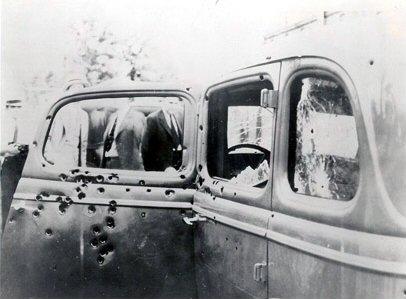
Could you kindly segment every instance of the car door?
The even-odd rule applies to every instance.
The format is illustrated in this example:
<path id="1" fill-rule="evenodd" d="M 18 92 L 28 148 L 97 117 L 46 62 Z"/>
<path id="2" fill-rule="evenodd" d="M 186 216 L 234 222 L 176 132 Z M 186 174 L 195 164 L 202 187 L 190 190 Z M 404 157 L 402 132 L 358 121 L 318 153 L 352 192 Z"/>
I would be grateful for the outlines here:
<path id="1" fill-rule="evenodd" d="M 268 261 L 271 266 L 268 271 L 270 287 L 269 298 L 398 298 L 403 296 L 405 287 L 405 225 L 394 209 L 390 208 L 389 199 L 384 190 L 374 154 L 376 145 L 369 136 L 373 123 L 368 112 L 370 108 L 368 100 L 371 94 L 379 94 L 381 69 L 373 70 L 377 73 L 359 72 L 359 65 L 347 64 L 347 69 L 328 58 L 303 56 L 284 60 L 281 67 L 280 100 L 275 151 L 275 165 L 272 209 L 274 217 L 270 219 L 268 235 Z M 390 148 L 395 153 L 398 148 Z"/>
<path id="2" fill-rule="evenodd" d="M 65 96 L 50 109 L 32 146 L 20 181 L 13 199 L 2 240 L 2 298 L 25 297 L 101 297 L 172 298 L 195 298 L 196 294 L 193 243 L 193 230 L 182 222 L 182 218 L 191 215 L 191 204 L 194 192 L 197 112 L 194 99 L 186 90 L 175 87 L 138 84 L 116 88 L 112 86 L 87 89 Z M 125 145 L 137 128 L 128 129 L 132 124 L 142 120 L 145 135 L 152 118 L 167 99 L 175 99 L 177 103 L 177 133 L 183 136 L 180 150 L 181 158 L 179 165 L 167 168 L 167 171 L 132 169 L 130 161 L 120 161 L 120 167 L 101 165 L 97 159 L 112 162 L 116 155 L 107 156 L 113 146 L 119 159 Z M 109 135 L 114 136 L 114 144 L 106 151 L 106 141 Z M 159 155 L 158 146 L 151 146 L 146 154 Z M 128 105 L 125 115 L 119 120 L 122 103 Z M 139 154 L 133 154 L 132 159 L 145 158 L 138 143 Z M 113 134 L 111 116 L 117 115 L 114 125 L 116 130 Z M 136 149 L 135 138 L 129 150 Z M 62 122 L 57 140 L 58 121 Z M 126 136 L 123 143 L 119 143 L 119 137 Z M 78 140 L 72 146 L 72 140 Z"/>
<path id="3" fill-rule="evenodd" d="M 276 117 L 277 97 L 280 63 L 273 63 L 242 70 L 223 82 L 212 86 L 207 90 L 202 107 L 199 128 L 199 140 L 197 190 L 193 204 L 194 218 L 186 220 L 195 227 L 195 242 L 196 278 L 199 298 L 267 298 L 267 247 L 266 234 L 268 222 L 271 215 L 272 174 L 273 162 L 273 140 Z"/>

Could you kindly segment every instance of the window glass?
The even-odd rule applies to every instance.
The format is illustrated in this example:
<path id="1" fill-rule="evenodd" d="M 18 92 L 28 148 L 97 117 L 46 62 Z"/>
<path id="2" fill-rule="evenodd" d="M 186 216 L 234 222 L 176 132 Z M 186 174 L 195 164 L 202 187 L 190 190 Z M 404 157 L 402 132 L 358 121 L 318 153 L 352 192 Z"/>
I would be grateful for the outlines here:
<path id="1" fill-rule="evenodd" d="M 296 78 L 293 83 L 290 90 L 291 98 L 288 176 L 292 190 L 297 193 L 330 199 L 343 200 L 350 200 L 355 194 L 358 186 L 359 172 L 358 143 L 355 120 L 349 99 L 343 88 L 336 80 L 327 77 L 307 76 Z"/>
<path id="2" fill-rule="evenodd" d="M 44 152 L 45 159 L 55 165 L 67 168 L 81 167 L 175 172 L 181 168 L 183 150 L 184 102 L 182 98 L 174 97 L 127 97 L 125 98 L 114 98 L 92 99 L 67 104 L 58 111 L 54 118 L 48 136 Z"/>
<path id="3" fill-rule="evenodd" d="M 209 119 L 208 146 L 207 153 L 209 174 L 213 177 L 225 179 L 234 184 L 256 187 L 264 187 L 268 180 L 270 172 L 270 154 L 272 145 L 274 109 L 267 109 L 259 106 L 260 100 L 261 90 L 265 88 L 272 89 L 272 84 L 269 82 L 259 82 L 222 89 L 212 94 L 209 100 Z"/>

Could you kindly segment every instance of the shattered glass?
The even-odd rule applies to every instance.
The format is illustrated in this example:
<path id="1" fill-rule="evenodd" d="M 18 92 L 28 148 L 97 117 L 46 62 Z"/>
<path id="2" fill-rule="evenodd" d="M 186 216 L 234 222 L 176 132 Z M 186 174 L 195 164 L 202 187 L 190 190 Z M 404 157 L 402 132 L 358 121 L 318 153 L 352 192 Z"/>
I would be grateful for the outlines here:
<path id="1" fill-rule="evenodd" d="M 297 193 L 331 199 L 347 201 L 354 197 L 357 189 L 359 177 L 358 142 L 352 108 L 349 100 L 343 88 L 336 81 L 312 77 L 301 78 L 301 87 L 300 98 L 296 110 L 296 144 L 294 170 L 294 178 L 291 184 L 293 190 Z"/>

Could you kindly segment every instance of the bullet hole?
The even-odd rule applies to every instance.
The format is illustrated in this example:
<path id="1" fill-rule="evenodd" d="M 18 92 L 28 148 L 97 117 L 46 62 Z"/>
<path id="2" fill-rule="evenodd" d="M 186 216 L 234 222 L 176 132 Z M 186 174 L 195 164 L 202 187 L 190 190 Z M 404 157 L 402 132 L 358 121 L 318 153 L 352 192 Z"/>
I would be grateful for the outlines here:
<path id="1" fill-rule="evenodd" d="M 180 209 L 180 214 L 183 215 L 187 214 L 186 213 L 186 211 L 182 209 L 181 211 Z"/>
<path id="2" fill-rule="evenodd" d="M 89 171 L 85 170 L 87 171 L 84 171 L 85 174 L 89 174 Z"/>
<path id="3" fill-rule="evenodd" d="M 61 203 L 58 208 L 59 212 L 59 214 L 64 215 L 66 212 L 67 204 L 65 203 Z"/>
<path id="4" fill-rule="evenodd" d="M 116 207 L 117 206 L 117 202 L 114 200 L 113 200 L 109 202 L 109 206 L 112 207 Z"/>
<path id="5" fill-rule="evenodd" d="M 165 193 L 166 197 L 170 198 L 174 196 L 175 195 L 175 191 L 170 189 L 166 190 Z"/>
<path id="6" fill-rule="evenodd" d="M 107 241 L 107 236 L 106 235 L 102 235 L 99 239 L 100 244 L 105 244 Z"/>
<path id="7" fill-rule="evenodd" d="M 101 265 L 104 263 L 104 258 L 100 256 L 98 256 L 97 258 L 97 262 L 100 266 Z"/>
<path id="8" fill-rule="evenodd" d="M 71 170 L 72 175 L 73 174 L 81 172 L 79 170 L 79 169 L 75 169 Z"/>
<path id="9" fill-rule="evenodd" d="M 187 87 L 186 90 L 189 91 L 190 91 L 190 87 Z"/>
<path id="10" fill-rule="evenodd" d="M 34 218 L 40 217 L 39 216 L 40 214 L 38 210 L 34 210 L 32 214 Z"/>
<path id="11" fill-rule="evenodd" d="M 104 193 L 105 191 L 106 190 L 102 187 L 100 187 L 97 189 L 99 193 Z"/>
<path id="12" fill-rule="evenodd" d="M 181 174 L 183 175 L 180 175 L 181 180 L 182 179 L 185 179 L 186 178 L 185 175 Z"/>
<path id="13" fill-rule="evenodd" d="M 63 200 L 64 199 L 60 196 L 59 195 L 56 199 L 57 202 L 62 202 Z"/>
<path id="14" fill-rule="evenodd" d="M 126 188 L 126 192 L 130 192 L 131 191 L 130 188 Z"/>
<path id="15" fill-rule="evenodd" d="M 99 244 L 97 239 L 95 238 L 93 239 L 92 239 L 90 243 L 91 247 L 96 248 Z"/>
<path id="16" fill-rule="evenodd" d="M 95 235 L 99 235 L 100 233 L 101 232 L 99 227 L 98 226 L 94 226 L 93 229 L 94 236 Z"/>
<path id="17" fill-rule="evenodd" d="M 203 130 L 203 125 L 199 125 L 199 128 L 202 132 Z"/>
<path id="18" fill-rule="evenodd" d="M 205 100 L 208 101 L 209 99 L 209 97 L 207 96 L 205 96 Z"/>
<path id="19" fill-rule="evenodd" d="M 22 214 L 24 212 L 24 208 L 19 208 L 18 211 L 18 213 Z"/>
<path id="20" fill-rule="evenodd" d="M 404 289 L 403 292 L 403 296 L 405 296 L 406 298 L 406 289 Z"/>
<path id="21" fill-rule="evenodd" d="M 107 256 L 108 252 L 106 248 L 104 247 L 100 249 L 99 254 L 102 258 L 103 257 Z"/>
<path id="22" fill-rule="evenodd" d="M 92 176 L 83 176 L 82 182 L 86 184 L 91 183 L 93 178 Z"/>
<path id="23" fill-rule="evenodd" d="M 45 207 L 41 204 L 39 205 L 38 206 L 38 210 L 42 211 L 44 208 Z"/>
<path id="24" fill-rule="evenodd" d="M 61 174 L 60 173 L 59 178 L 61 181 L 66 181 L 67 179 L 67 175 L 63 174 Z"/>
<path id="25" fill-rule="evenodd" d="M 115 223 L 114 218 L 110 217 L 107 217 L 106 220 L 106 225 L 108 228 L 113 229 L 115 227 Z"/>
<path id="26" fill-rule="evenodd" d="M 197 182 L 199 186 L 202 186 L 205 180 L 202 176 L 198 176 Z"/>
<path id="27" fill-rule="evenodd" d="M 213 201 L 216 199 L 216 196 L 213 195 L 212 197 Z"/>
<path id="28" fill-rule="evenodd" d="M 259 77 L 261 81 L 264 80 L 264 76 L 262 75 L 259 76 Z"/>
<path id="29" fill-rule="evenodd" d="M 324 188 L 324 185 L 322 185 L 321 188 Z"/>
<path id="30" fill-rule="evenodd" d="M 138 185 L 145 186 L 145 181 L 144 180 L 140 180 L 139 183 L 140 184 Z"/>
<path id="31" fill-rule="evenodd" d="M 151 189 L 147 189 L 146 192 L 150 193 L 151 191 Z"/>
<path id="32" fill-rule="evenodd" d="M 73 200 L 69 197 L 67 196 L 64 201 L 66 201 L 64 202 L 68 205 L 66 206 L 70 206 L 73 202 Z"/>
<path id="33" fill-rule="evenodd" d="M 90 205 L 88 208 L 88 213 L 90 214 L 94 214 L 96 211 L 96 209 L 94 205 Z"/>
<path id="34" fill-rule="evenodd" d="M 235 250 L 238 250 L 238 247 L 235 247 Z"/>
<path id="35" fill-rule="evenodd" d="M 221 193 L 225 192 L 224 191 L 224 186 L 222 186 L 220 190 Z"/>
<path id="36" fill-rule="evenodd" d="M 38 145 L 36 141 L 33 141 L 32 145 L 33 143 L 33 147 L 36 147 Z"/>
<path id="37" fill-rule="evenodd" d="M 271 214 L 272 219 L 274 216 L 274 214 Z"/>
<path id="38" fill-rule="evenodd" d="M 312 135 L 314 132 L 314 130 L 312 129 L 310 131 Z"/>
<path id="39" fill-rule="evenodd" d="M 42 199 L 42 197 L 39 193 L 36 197 L 37 202 L 38 201 L 41 201 Z"/>
<path id="40" fill-rule="evenodd" d="M 78 182 L 83 183 L 84 183 L 84 176 L 82 175 L 77 175 L 75 178 L 75 182 L 80 183 Z"/>
<path id="41" fill-rule="evenodd" d="M 237 195 L 237 193 L 235 191 L 233 195 L 235 198 Z"/>
<path id="42" fill-rule="evenodd" d="M 77 192 L 81 192 L 81 188 L 80 187 L 76 187 L 75 190 Z"/>
<path id="43" fill-rule="evenodd" d="M 109 207 L 108 212 L 108 213 L 112 215 L 116 214 L 117 209 L 115 208 L 117 207 Z"/>
<path id="44" fill-rule="evenodd" d="M 84 183 L 80 186 L 83 187 L 81 188 L 88 189 L 88 185 Z"/>
<path id="45" fill-rule="evenodd" d="M 369 63 L 371 66 L 374 64 L 374 60 L 370 60 Z"/>
<path id="46" fill-rule="evenodd" d="M 213 216 L 214 221 L 216 218 L 216 216 Z"/>
<path id="47" fill-rule="evenodd" d="M 51 115 L 47 115 L 46 118 L 46 120 L 50 120 L 52 116 Z"/>
<path id="48" fill-rule="evenodd" d="M 144 212 L 142 212 L 141 215 L 142 218 L 145 218 L 146 217 L 146 213 Z"/>
<path id="49" fill-rule="evenodd" d="M 107 244 L 106 247 L 106 249 L 109 253 L 114 251 L 114 246 L 111 244 Z"/>
<path id="50" fill-rule="evenodd" d="M 42 167 L 46 167 L 46 165 L 44 164 L 42 164 Z"/>
<path id="51" fill-rule="evenodd" d="M 53 266 L 52 270 L 55 271 L 57 270 L 57 266 L 55 266 L 57 265 Z"/>
<path id="52" fill-rule="evenodd" d="M 49 228 L 48 227 L 45 231 L 45 235 L 49 237 L 51 237 L 53 234 L 52 230 Z"/>
<path id="53" fill-rule="evenodd" d="M 117 183 L 118 181 L 118 176 L 110 175 L 109 177 L 108 175 L 108 180 L 109 180 L 113 183 Z"/>
<path id="54" fill-rule="evenodd" d="M 104 181 L 104 177 L 102 175 L 98 175 L 97 177 L 96 175 L 96 182 L 98 183 L 102 183 Z"/>
<path id="55" fill-rule="evenodd" d="M 226 239 L 226 241 L 230 240 L 227 238 L 229 237 L 224 238 Z"/>
<path id="56" fill-rule="evenodd" d="M 15 219 L 12 217 L 9 219 L 9 223 L 13 223 Z"/>
<path id="57" fill-rule="evenodd" d="M 200 163 L 198 166 L 198 171 L 201 172 L 203 167 Z"/>
<path id="58" fill-rule="evenodd" d="M 86 194 L 84 192 L 80 192 L 78 195 L 78 199 L 81 200 L 86 197 Z"/>

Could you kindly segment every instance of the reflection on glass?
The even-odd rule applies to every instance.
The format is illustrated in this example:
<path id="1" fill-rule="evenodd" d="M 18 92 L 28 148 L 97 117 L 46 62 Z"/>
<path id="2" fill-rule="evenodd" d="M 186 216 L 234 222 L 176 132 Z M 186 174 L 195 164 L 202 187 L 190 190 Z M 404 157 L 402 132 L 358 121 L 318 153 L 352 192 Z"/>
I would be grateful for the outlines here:
<path id="1" fill-rule="evenodd" d="M 44 153 L 44 157 L 53 164 L 68 168 L 80 166 L 115 169 L 119 169 L 176 172 L 182 164 L 183 141 L 184 105 L 182 98 L 172 97 L 131 97 L 127 98 L 115 98 L 91 99 L 68 104 L 59 110 L 55 117 L 50 130 Z"/>

